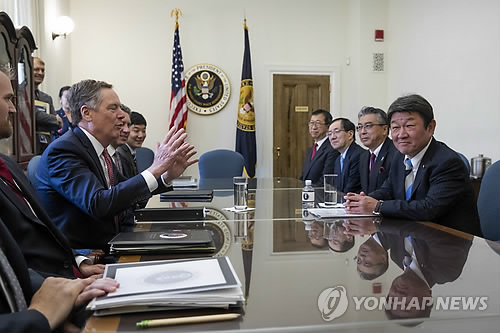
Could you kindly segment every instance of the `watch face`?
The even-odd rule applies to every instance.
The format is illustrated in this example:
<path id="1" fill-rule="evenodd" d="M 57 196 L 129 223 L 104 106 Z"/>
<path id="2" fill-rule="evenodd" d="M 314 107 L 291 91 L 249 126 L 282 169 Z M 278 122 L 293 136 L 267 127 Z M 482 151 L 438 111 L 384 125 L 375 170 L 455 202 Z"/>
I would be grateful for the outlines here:
<path id="1" fill-rule="evenodd" d="M 210 115 L 222 110 L 227 103 L 230 96 L 230 86 L 229 81 L 226 75 L 221 69 L 214 65 L 208 64 L 201 64 L 191 67 L 186 73 L 186 83 L 187 105 L 190 110 L 199 114 Z"/>

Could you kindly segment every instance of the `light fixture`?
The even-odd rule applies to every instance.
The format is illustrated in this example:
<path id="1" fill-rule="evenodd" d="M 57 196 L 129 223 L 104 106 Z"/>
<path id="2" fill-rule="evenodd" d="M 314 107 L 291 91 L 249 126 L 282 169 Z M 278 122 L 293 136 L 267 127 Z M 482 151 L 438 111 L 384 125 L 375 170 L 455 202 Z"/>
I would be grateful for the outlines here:
<path id="1" fill-rule="evenodd" d="M 64 36 L 64 38 L 73 31 L 74 27 L 74 23 L 72 19 L 70 17 L 66 16 L 60 16 L 56 21 L 53 28 L 52 37 L 53 41 L 54 39 L 60 36 Z"/>

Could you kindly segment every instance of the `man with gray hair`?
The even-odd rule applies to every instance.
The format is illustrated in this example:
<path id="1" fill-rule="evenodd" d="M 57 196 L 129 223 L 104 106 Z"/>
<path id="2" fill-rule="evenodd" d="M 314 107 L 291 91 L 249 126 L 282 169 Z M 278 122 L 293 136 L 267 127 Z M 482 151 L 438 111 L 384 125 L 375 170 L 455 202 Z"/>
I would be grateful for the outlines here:
<path id="1" fill-rule="evenodd" d="M 177 177 L 189 166 L 197 162 L 197 159 L 191 159 L 196 152 L 185 140 L 187 135 L 183 129 L 176 131 L 171 129 L 157 148 L 153 163 L 148 169 L 128 180 L 120 174 L 112 161 L 106 148 L 119 136 L 127 114 L 120 108 L 121 102 L 111 84 L 101 81 L 85 80 L 73 85 L 69 91 L 68 99 L 72 115 L 72 122 L 77 126 L 64 136 L 53 142 L 43 154 L 37 172 L 38 183 L 37 189 L 48 212 L 54 222 L 68 238 L 73 248 L 80 249 L 99 249 L 108 250 L 108 241 L 120 231 L 121 220 L 130 216 L 127 212 L 128 208 L 143 200 L 150 198 L 154 194 L 171 190 L 170 182 Z"/>
<path id="2" fill-rule="evenodd" d="M 360 140 L 369 150 L 361 154 L 359 164 L 360 178 L 362 191 L 367 194 L 380 188 L 389 175 L 390 167 L 394 154 L 398 153 L 391 140 L 388 136 L 389 132 L 389 126 L 386 113 L 382 110 L 374 107 L 364 106 L 358 114 L 358 122 L 357 129 Z"/>

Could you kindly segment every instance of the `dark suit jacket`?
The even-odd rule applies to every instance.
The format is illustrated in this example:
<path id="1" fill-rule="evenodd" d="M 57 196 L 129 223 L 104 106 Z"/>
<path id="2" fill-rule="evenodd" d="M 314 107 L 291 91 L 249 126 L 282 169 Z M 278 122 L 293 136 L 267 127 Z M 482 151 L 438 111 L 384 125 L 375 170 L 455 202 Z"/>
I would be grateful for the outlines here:
<path id="1" fill-rule="evenodd" d="M 137 202 L 150 198 L 152 195 L 142 175 L 138 175 L 129 179 L 125 179 L 114 166 L 114 177 L 116 184 L 111 189 L 107 189 L 107 183 L 101 163 L 91 142 L 79 127 L 76 127 L 51 144 L 43 154 L 37 172 L 37 191 L 52 220 L 61 231 L 65 234 L 73 248 L 108 249 L 107 243 L 116 233 L 114 221 L 114 216 L 118 215 L 120 220 L 130 215 L 125 213 L 129 207 L 134 206 Z M 153 194 L 168 191 L 160 179 L 158 188 Z"/>
<path id="2" fill-rule="evenodd" d="M 335 162 L 334 169 L 334 173 L 339 175 L 337 190 L 344 193 L 350 192 L 359 193 L 361 189 L 359 166 L 360 155 L 367 150 L 365 150 L 355 142 L 352 142 L 346 154 L 344 161 L 342 172 L 340 163 L 341 157 L 339 156 Z"/>
<path id="3" fill-rule="evenodd" d="M 469 251 L 472 244 L 472 237 L 468 238 L 453 235 L 425 225 L 415 222 L 393 221 L 389 222 L 384 219 L 380 225 L 380 229 L 379 238 L 386 249 L 390 249 L 391 260 L 404 270 L 403 260 L 405 256 L 413 255 L 405 250 L 404 239 L 411 235 L 411 242 L 415 252 L 419 267 L 426 279 L 430 287 L 434 285 L 454 281 L 462 274 L 463 268 L 467 260 Z"/>
<path id="4" fill-rule="evenodd" d="M 312 153 L 313 147 L 309 148 L 306 154 L 300 180 L 311 180 L 313 184 L 322 184 L 324 180 L 323 179 L 323 174 L 333 173 L 334 164 L 339 154 L 336 150 L 333 149 L 328 139 L 326 140 L 317 151 L 313 159 L 311 160 Z"/>
<path id="5" fill-rule="evenodd" d="M 35 310 L 27 310 L 15 313 L 11 313 L 5 295 L 0 287 L 0 332 L 51 332 L 47 319 L 39 312 Z M 29 305 L 34 291 L 38 289 L 39 285 L 35 285 L 31 280 L 29 271 L 25 261 L 23 259 L 23 255 L 15 240 L 11 235 L 1 219 L 0 220 L 0 246 L 6 257 L 18 280 L 26 300 L 27 305 Z"/>
<path id="6" fill-rule="evenodd" d="M 33 213 L 29 207 L 21 202 L 4 182 L 0 180 L 0 217 L 21 248 L 28 266 L 45 276 L 50 275 L 55 275 L 74 278 L 72 266 L 77 264 L 74 261 L 74 256 L 67 240 L 64 236 L 51 221 L 30 183 L 16 162 L 1 153 L 0 155 L 5 161 L 15 181 L 23 193 L 24 197 L 30 204 L 36 216 Z"/>
<path id="7" fill-rule="evenodd" d="M 125 144 L 117 148 L 117 152 L 120 154 L 123 168 L 124 174 L 125 177 L 130 178 L 138 174 L 137 166 L 129 147 Z"/>
<path id="8" fill-rule="evenodd" d="M 452 150 L 443 143 L 433 139 L 422 159 L 413 185 L 410 201 L 405 201 L 405 171 L 404 158 L 402 154 L 394 158 L 391 167 L 391 172 L 387 180 L 380 189 L 368 195 L 378 200 L 385 200 L 380 211 L 383 216 L 398 217 L 412 220 L 429 221 L 434 222 L 478 236 L 482 236 L 480 227 L 475 196 L 470 181 L 468 172 L 463 162 L 456 152 Z"/>
<path id="9" fill-rule="evenodd" d="M 371 153 L 368 149 L 360 155 L 360 160 L 359 164 L 361 187 L 362 191 L 366 194 L 370 193 L 380 188 L 389 175 L 392 159 L 395 154 L 400 154 L 394 146 L 391 139 L 386 138 L 376 159 L 371 172 L 369 171 L 370 157 Z"/>

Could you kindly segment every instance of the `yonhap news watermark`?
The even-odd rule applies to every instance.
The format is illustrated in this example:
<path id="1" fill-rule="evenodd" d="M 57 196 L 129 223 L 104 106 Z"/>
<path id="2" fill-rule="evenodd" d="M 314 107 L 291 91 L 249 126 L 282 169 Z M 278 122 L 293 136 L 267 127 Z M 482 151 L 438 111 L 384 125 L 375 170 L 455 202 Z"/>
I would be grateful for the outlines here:
<path id="1" fill-rule="evenodd" d="M 432 297 L 428 296 L 420 297 L 416 296 L 412 297 L 400 296 L 395 297 L 389 296 L 356 296 L 348 297 L 346 289 L 343 285 L 324 289 L 318 297 L 318 308 L 321 313 L 322 317 L 325 321 L 330 321 L 341 316 L 346 312 L 350 302 L 354 302 L 354 307 L 355 311 L 364 310 L 370 311 L 381 310 L 391 313 L 398 313 L 397 318 L 412 317 L 420 317 L 418 313 L 422 313 L 421 317 L 425 317 L 429 315 L 431 310 L 458 311 L 483 311 L 487 309 L 488 305 L 488 296 L 442 296 Z M 405 312 L 409 316 L 400 315 Z"/>

